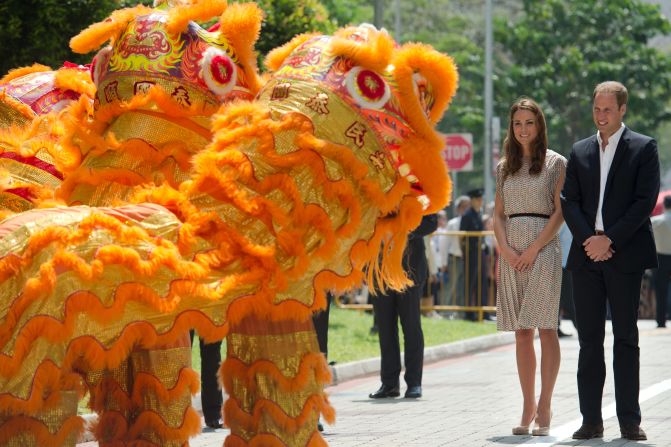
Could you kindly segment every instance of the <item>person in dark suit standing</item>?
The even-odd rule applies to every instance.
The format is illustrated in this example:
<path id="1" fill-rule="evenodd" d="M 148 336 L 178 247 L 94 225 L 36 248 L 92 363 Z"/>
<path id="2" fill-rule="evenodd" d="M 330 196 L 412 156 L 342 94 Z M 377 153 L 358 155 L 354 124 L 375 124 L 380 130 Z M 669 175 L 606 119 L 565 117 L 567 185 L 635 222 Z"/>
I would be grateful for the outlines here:
<path id="1" fill-rule="evenodd" d="M 573 435 L 574 440 L 603 437 L 601 406 L 606 372 L 603 343 L 605 335 L 606 305 L 610 307 L 614 339 L 613 362 L 617 416 L 622 437 L 631 440 L 646 440 L 646 433 L 640 428 L 641 416 L 639 401 L 639 353 L 637 324 L 641 281 L 644 269 L 657 267 L 656 249 L 649 216 L 654 208 L 660 185 L 660 172 L 656 140 L 633 131 L 623 124 L 628 95 L 626 87 L 619 82 L 609 81 L 597 85 L 593 94 L 593 119 L 598 130 L 597 134 L 574 144 L 567 166 L 566 178 L 561 198 L 563 215 L 574 237 L 566 264 L 573 276 L 573 291 L 580 347 L 577 377 L 582 425 Z"/>
<path id="2" fill-rule="evenodd" d="M 405 372 L 404 377 L 407 387 L 404 398 L 418 398 L 422 396 L 422 384 L 424 340 L 420 315 L 420 300 L 428 274 L 428 268 L 423 237 L 434 232 L 437 227 L 437 214 L 432 214 L 423 217 L 419 226 L 409 234 L 403 257 L 403 267 L 413 284 L 403 291 L 386 291 L 372 300 L 379 331 L 379 341 L 381 356 L 381 368 L 380 375 L 382 384 L 378 390 L 368 396 L 374 399 L 400 396 L 399 381 L 401 369 L 400 349 L 398 329 L 399 318 L 404 336 L 404 350 Z"/>
<path id="3" fill-rule="evenodd" d="M 480 278 L 481 287 L 480 291 L 482 298 L 487 296 L 484 262 L 485 261 L 482 250 L 482 245 L 483 239 L 475 236 L 464 237 L 462 241 L 462 249 L 465 274 L 467 287 L 466 306 L 478 306 L 478 279 Z M 484 225 L 481 212 L 484 191 L 481 188 L 472 190 L 467 193 L 471 201 L 471 207 L 463 214 L 460 224 L 459 231 L 484 231 Z M 465 319 L 474 321 L 477 320 L 476 313 L 472 311 L 465 312 Z"/>
<path id="4" fill-rule="evenodd" d="M 217 373 L 221 363 L 221 341 L 210 343 L 205 343 L 201 337 L 198 337 L 200 350 L 201 364 L 201 404 L 206 426 L 211 429 L 218 429 L 223 428 L 222 412 L 223 398 L 222 392 L 218 384 Z M 195 334 L 193 329 L 190 334 L 192 344 Z"/>

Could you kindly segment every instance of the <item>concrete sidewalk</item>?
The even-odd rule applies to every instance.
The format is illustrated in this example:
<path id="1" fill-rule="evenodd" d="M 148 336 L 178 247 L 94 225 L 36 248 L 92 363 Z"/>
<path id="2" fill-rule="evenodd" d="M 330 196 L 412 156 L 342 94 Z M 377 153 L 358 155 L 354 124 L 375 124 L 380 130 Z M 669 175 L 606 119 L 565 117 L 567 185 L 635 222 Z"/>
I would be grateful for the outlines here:
<path id="1" fill-rule="evenodd" d="M 671 446 L 671 329 L 656 329 L 654 321 L 640 321 L 641 366 L 641 403 L 643 418 L 642 426 L 648 434 L 649 441 L 636 443 L 619 439 L 619 428 L 615 417 L 611 362 L 612 335 L 607 335 L 606 346 L 608 375 L 604 393 L 604 439 L 579 442 L 569 438 L 580 423 L 576 382 L 578 344 L 576 336 L 561 339 L 562 363 L 554 395 L 552 428 L 550 437 L 511 436 L 511 428 L 518 424 L 522 403 L 516 371 L 513 333 L 501 333 L 427 349 L 423 383 L 424 398 L 417 400 L 395 399 L 373 400 L 366 397 L 379 386 L 379 358 L 336 366 L 334 372 L 337 384 L 326 389 L 337 414 L 335 426 L 326 426 L 324 436 L 331 447 L 376 446 L 511 446 L 524 445 L 547 446 L 559 445 L 620 446 L 628 445 L 649 446 Z M 208 430 L 190 441 L 192 447 L 221 447 L 228 430 Z M 96 443 L 86 443 L 79 446 L 94 447 Z"/>

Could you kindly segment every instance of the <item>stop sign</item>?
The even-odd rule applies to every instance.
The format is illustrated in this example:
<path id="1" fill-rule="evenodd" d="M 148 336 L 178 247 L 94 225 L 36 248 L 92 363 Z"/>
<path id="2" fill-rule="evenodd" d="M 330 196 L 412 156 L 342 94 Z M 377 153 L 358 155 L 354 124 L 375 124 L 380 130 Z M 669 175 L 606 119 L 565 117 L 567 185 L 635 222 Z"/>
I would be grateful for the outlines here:
<path id="1" fill-rule="evenodd" d="M 444 135 L 445 139 L 445 146 L 443 150 L 443 158 L 448 166 L 449 170 L 453 172 L 472 171 L 473 169 L 473 153 L 472 134 L 468 133 L 456 133 L 454 134 L 448 134 Z"/>

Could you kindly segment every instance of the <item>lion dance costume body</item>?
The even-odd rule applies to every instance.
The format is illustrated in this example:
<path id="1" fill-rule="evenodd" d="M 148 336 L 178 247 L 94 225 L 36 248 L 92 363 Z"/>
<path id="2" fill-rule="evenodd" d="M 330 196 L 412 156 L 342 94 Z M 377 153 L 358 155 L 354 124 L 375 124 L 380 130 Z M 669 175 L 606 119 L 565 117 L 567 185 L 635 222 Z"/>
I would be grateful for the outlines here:
<path id="1" fill-rule="evenodd" d="M 408 281 L 400 264 L 407 234 L 427 214 L 445 206 L 451 189 L 440 155 L 442 143 L 432 127 L 441 117 L 456 89 L 457 71 L 449 58 L 422 44 L 396 45 L 386 32 L 365 26 L 342 29 L 333 36 L 301 35 L 270 54 L 265 62 L 272 72 L 263 86 L 257 74 L 253 46 L 260 28 L 260 11 L 252 4 L 227 6 L 222 2 L 202 2 L 163 9 L 136 8 L 115 12 L 109 20 L 91 27 L 72 40 L 73 49 L 86 53 L 112 40 L 95 58 L 91 68 L 95 92 L 75 98 L 38 131 L 13 128 L 5 146 L 19 151 L 52 141 L 55 164 L 63 179 L 47 199 L 33 201 L 37 208 L 12 215 L 0 225 L 0 444 L 13 446 L 73 445 L 84 424 L 76 413 L 78 399 L 87 391 L 98 420 L 94 432 L 101 446 L 182 446 L 200 429 L 200 421 L 189 402 L 199 383 L 190 366 L 188 330 L 193 328 L 208 341 L 226 338 L 228 352 L 219 372 L 227 396 L 223 417 L 231 431 L 226 446 L 300 446 L 327 445 L 315 428 L 320 413 L 330 422 L 335 417 L 322 388 L 331 379 L 324 359 L 318 351 L 310 316 L 324 307 L 326 290 L 344 291 L 366 280 L 376 287 L 404 288 Z M 190 20 L 204 20 L 220 14 L 218 30 L 207 32 Z"/>

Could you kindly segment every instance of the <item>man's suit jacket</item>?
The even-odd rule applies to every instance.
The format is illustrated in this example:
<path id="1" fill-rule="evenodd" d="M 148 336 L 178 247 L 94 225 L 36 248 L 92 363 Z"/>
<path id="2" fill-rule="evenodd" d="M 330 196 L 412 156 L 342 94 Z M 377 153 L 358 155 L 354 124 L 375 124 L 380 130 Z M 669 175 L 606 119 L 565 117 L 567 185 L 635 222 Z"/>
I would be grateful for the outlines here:
<path id="1" fill-rule="evenodd" d="M 649 217 L 656 203 L 660 185 L 660 171 L 656 140 L 625 128 L 618 145 L 609 171 L 605 187 L 602 214 L 605 234 L 611 239 L 615 253 L 608 263 L 620 272 L 638 272 L 657 266 L 656 248 Z M 597 137 L 593 135 L 574 144 L 567 166 L 566 177 L 561 199 L 563 215 L 574 237 L 567 262 L 567 269 L 572 270 L 581 268 L 589 260 L 582 245 L 585 240 L 595 234 L 595 223 L 600 191 L 600 150 Z"/>
<path id="2" fill-rule="evenodd" d="M 476 210 L 471 207 L 463 214 L 460 224 L 459 231 L 484 231 L 484 226 L 481 214 Z M 462 240 L 462 253 L 464 257 L 468 256 L 469 263 L 473 264 L 477 264 L 479 246 L 482 240 L 477 237 L 464 237 Z"/>
<path id="3" fill-rule="evenodd" d="M 428 276 L 428 263 L 425 252 L 424 237 L 434 232 L 437 228 L 437 214 L 424 215 L 420 225 L 416 228 L 408 235 L 408 239 L 403 258 L 403 267 L 406 272 L 415 285 L 422 285 Z"/>

